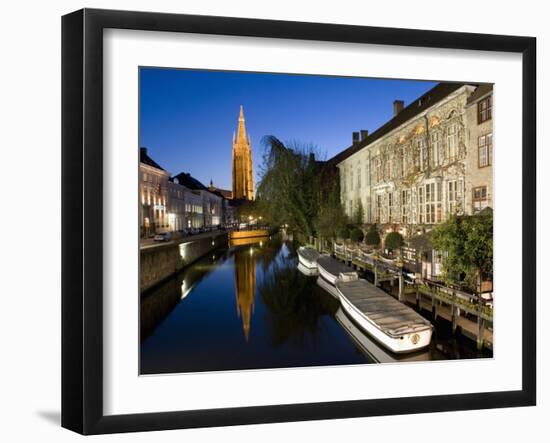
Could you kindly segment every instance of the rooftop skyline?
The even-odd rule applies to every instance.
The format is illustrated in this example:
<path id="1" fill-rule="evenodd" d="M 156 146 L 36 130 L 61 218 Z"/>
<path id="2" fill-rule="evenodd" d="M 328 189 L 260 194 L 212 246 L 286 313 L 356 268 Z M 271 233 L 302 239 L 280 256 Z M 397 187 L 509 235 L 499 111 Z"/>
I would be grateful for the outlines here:
<path id="1" fill-rule="evenodd" d="M 207 186 L 212 178 L 217 187 L 231 190 L 231 162 L 233 133 L 237 131 L 240 105 L 244 107 L 247 131 L 251 138 L 255 184 L 259 181 L 259 174 L 265 149 L 261 142 L 264 136 L 272 135 L 284 142 L 292 142 L 315 147 L 321 160 L 328 159 L 351 145 L 352 132 L 366 129 L 371 133 L 393 117 L 393 100 L 403 100 L 406 105 L 432 88 L 437 82 L 300 75 L 152 68 L 140 68 L 140 146 L 147 147 L 149 155 L 173 176 L 186 171 Z"/>

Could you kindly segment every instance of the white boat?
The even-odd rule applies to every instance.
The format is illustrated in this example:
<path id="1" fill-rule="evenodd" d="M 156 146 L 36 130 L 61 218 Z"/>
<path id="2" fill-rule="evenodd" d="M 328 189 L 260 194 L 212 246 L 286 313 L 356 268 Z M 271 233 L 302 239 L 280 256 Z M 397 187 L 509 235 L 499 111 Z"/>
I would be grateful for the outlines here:
<path id="1" fill-rule="evenodd" d="M 349 281 L 336 280 L 335 285 L 339 295 L 342 307 L 355 323 L 382 345 L 395 353 L 406 353 L 421 350 L 430 344 L 433 328 L 430 322 L 425 319 L 415 311 L 367 281 L 362 279 L 357 279 Z"/>
<path id="2" fill-rule="evenodd" d="M 337 281 L 352 281 L 358 279 L 358 273 L 349 266 L 342 263 L 328 255 L 323 254 L 317 259 L 317 263 L 320 276 L 333 285 L 335 285 Z"/>
<path id="3" fill-rule="evenodd" d="M 309 268 L 305 266 L 300 262 L 299 261 L 297 268 L 302 274 L 309 277 L 310 276 L 314 276 L 318 275 L 318 269 L 316 268 Z"/>
<path id="4" fill-rule="evenodd" d="M 317 259 L 322 255 L 318 251 L 310 247 L 299 247 L 297 251 L 299 262 L 305 267 L 311 269 L 317 269 Z"/>
<path id="5" fill-rule="evenodd" d="M 378 363 L 412 362 L 415 361 L 429 361 L 431 358 L 429 351 L 425 350 L 409 354 L 404 354 L 400 355 L 391 352 L 377 342 L 372 337 L 357 326 L 340 307 L 335 314 L 335 318 L 341 326 L 347 333 L 359 349 L 371 359 Z"/>
<path id="6" fill-rule="evenodd" d="M 333 285 L 323 278 L 319 276 L 316 281 L 317 285 L 319 286 L 339 301 L 340 297 L 339 294 L 334 285 Z"/>

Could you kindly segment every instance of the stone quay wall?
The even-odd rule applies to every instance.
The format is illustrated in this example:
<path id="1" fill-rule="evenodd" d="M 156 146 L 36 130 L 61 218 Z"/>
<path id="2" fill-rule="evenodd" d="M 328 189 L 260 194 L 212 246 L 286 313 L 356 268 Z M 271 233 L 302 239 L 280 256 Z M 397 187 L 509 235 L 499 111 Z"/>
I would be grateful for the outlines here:
<path id="1" fill-rule="evenodd" d="M 144 292 L 148 289 L 153 287 L 172 275 L 215 249 L 227 244 L 228 238 L 226 232 L 213 232 L 215 233 L 204 234 L 197 238 L 188 238 L 164 244 L 161 244 L 146 248 L 140 249 L 140 292 Z"/>

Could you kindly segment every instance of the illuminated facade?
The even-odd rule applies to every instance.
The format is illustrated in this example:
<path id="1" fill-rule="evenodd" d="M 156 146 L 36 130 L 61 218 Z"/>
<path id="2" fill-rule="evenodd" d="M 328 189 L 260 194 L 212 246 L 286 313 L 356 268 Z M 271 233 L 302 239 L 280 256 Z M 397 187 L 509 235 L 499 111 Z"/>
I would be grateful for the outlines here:
<path id="1" fill-rule="evenodd" d="M 254 189 L 253 168 L 250 137 L 246 132 L 243 107 L 241 105 L 239 118 L 237 135 L 233 134 L 232 163 L 232 197 L 236 199 L 254 200 Z"/>
<path id="2" fill-rule="evenodd" d="M 479 208 L 493 205 L 489 196 L 483 203 L 478 202 L 492 191 L 492 122 L 490 117 L 479 124 L 477 114 L 479 100 L 471 100 L 484 86 L 441 83 L 406 107 L 399 101 L 394 102 L 394 117 L 371 135 L 354 136 L 354 144 L 332 160 L 338 166 L 340 177 L 341 201 L 348 216 L 355 217 L 360 204 L 364 211 L 363 223 L 376 223 L 406 235 L 414 233 L 421 228 L 429 230 L 431 226 L 447 219 L 450 214 L 472 214 Z M 471 197 L 476 193 L 478 201 L 474 202 Z M 481 186 L 486 186 L 486 192 L 482 192 Z M 480 147 L 484 141 L 484 152 Z M 480 100 L 487 95 L 480 94 Z"/>
<path id="3" fill-rule="evenodd" d="M 139 216 L 140 220 L 140 234 L 142 238 L 160 232 L 165 232 L 169 231 L 169 224 L 167 207 L 168 201 L 168 185 L 169 173 L 166 171 L 148 156 L 146 148 L 140 148 L 139 182 L 140 186 L 140 212 Z"/>
<path id="4" fill-rule="evenodd" d="M 180 184 L 177 178 L 172 178 L 168 183 L 168 216 L 170 231 L 179 231 L 188 228 L 199 228 L 204 226 L 204 220 L 203 201 L 200 194 L 196 194 L 191 190 Z"/>

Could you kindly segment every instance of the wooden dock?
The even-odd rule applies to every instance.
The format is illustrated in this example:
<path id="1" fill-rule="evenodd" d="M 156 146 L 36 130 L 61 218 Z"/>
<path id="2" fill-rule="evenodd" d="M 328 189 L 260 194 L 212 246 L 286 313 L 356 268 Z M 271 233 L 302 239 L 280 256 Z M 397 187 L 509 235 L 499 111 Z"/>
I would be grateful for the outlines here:
<path id="1" fill-rule="evenodd" d="M 332 253 L 335 257 L 359 270 L 371 272 L 374 276 L 374 285 L 378 286 L 385 281 L 398 283 L 398 301 L 408 302 L 432 313 L 435 320 L 438 316 L 447 320 L 451 323 L 452 332 L 454 333 L 458 330 L 465 336 L 475 341 L 479 350 L 484 347 L 493 350 L 493 334 L 490 327 L 493 320 L 492 307 L 485 305 L 484 301 L 476 294 L 470 294 L 454 288 L 450 288 L 436 282 L 414 278 L 410 279 L 396 263 L 368 253 L 357 247 L 351 247 L 345 244 L 332 243 Z"/>

